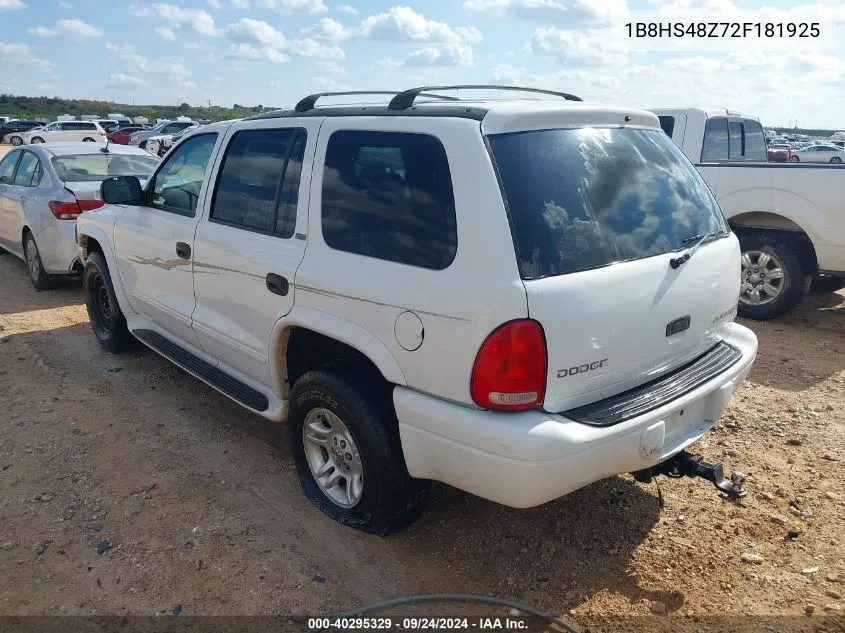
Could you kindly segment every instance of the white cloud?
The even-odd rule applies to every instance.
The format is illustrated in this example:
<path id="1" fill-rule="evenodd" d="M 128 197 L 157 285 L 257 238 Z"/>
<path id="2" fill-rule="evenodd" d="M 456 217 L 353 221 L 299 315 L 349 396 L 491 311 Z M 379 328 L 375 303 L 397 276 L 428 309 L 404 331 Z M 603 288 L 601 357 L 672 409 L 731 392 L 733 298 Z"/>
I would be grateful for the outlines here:
<path id="1" fill-rule="evenodd" d="M 346 28 L 339 22 L 331 18 L 324 18 L 316 24 L 301 31 L 302 36 L 333 41 L 357 39 L 443 43 L 470 43 L 482 41 L 483 37 L 479 30 L 470 26 L 452 26 L 446 23 L 429 20 L 408 6 L 396 6 L 385 12 L 368 17 L 356 27 Z"/>
<path id="2" fill-rule="evenodd" d="M 129 44 L 115 44 L 108 41 L 105 46 L 107 50 L 111 52 L 124 53 L 129 53 L 134 52 L 134 47 Z"/>
<path id="3" fill-rule="evenodd" d="M 333 61 L 317 61 L 316 64 L 319 67 L 331 73 L 339 75 L 346 75 L 347 73 L 346 69 L 338 63 Z"/>
<path id="4" fill-rule="evenodd" d="M 17 10 L 24 9 L 26 6 L 22 0 L 0 0 L 0 10 Z"/>
<path id="5" fill-rule="evenodd" d="M 351 15 L 358 15 L 359 11 L 354 7 L 350 5 L 343 5 L 338 8 L 339 12 L 345 13 Z"/>
<path id="6" fill-rule="evenodd" d="M 29 45 L 21 43 L 14 43 L 0 42 L 0 59 L 10 66 L 21 65 L 32 67 L 44 71 L 51 71 L 54 65 L 48 60 L 39 57 L 33 49 Z"/>
<path id="7" fill-rule="evenodd" d="M 166 21 L 169 27 L 177 29 L 189 27 L 200 34 L 212 36 L 218 35 L 214 18 L 207 12 L 201 9 L 188 9 L 171 4 L 155 3 L 149 6 L 141 5 L 133 5 L 130 9 L 131 14 L 138 17 L 149 17 L 158 18 Z"/>
<path id="8" fill-rule="evenodd" d="M 617 61 L 625 61 L 628 50 L 624 43 L 611 37 L 606 30 L 566 30 L 553 27 L 538 27 L 531 41 L 528 45 L 528 50 L 538 55 L 553 56 L 563 59 L 575 59 L 603 63 L 611 63 Z"/>
<path id="9" fill-rule="evenodd" d="M 172 41 L 176 39 L 176 33 L 170 28 L 165 26 L 164 26 L 154 28 L 160 38 L 166 41 Z"/>
<path id="10" fill-rule="evenodd" d="M 207 0 L 209 6 L 214 9 L 220 9 L 222 6 L 220 0 Z"/>
<path id="11" fill-rule="evenodd" d="M 250 0 L 229 0 L 233 8 L 237 9 L 246 10 L 250 10 L 251 6 Z"/>
<path id="12" fill-rule="evenodd" d="M 42 37 L 53 37 L 61 35 L 65 35 L 72 38 L 88 38 L 101 36 L 103 32 L 100 28 L 96 27 L 78 19 L 63 19 L 57 21 L 54 27 L 47 27 L 41 26 L 29 29 L 30 34 Z"/>
<path id="13" fill-rule="evenodd" d="M 120 72 L 110 74 L 108 86 L 114 88 L 127 88 L 132 89 L 147 85 L 147 82 L 135 76 Z"/>
<path id="14" fill-rule="evenodd" d="M 621 85 L 621 80 L 612 74 L 588 71 L 581 69 L 565 69 L 549 74 L 536 74 L 526 68 L 505 64 L 493 68 L 492 81 L 497 84 L 527 86 L 570 93 L 577 92 L 572 89 L 572 82 L 576 81 L 580 84 L 603 88 L 615 88 Z"/>
<path id="15" fill-rule="evenodd" d="M 613 19 L 618 19 L 627 12 L 627 0 L 464 0 L 463 7 L 469 11 L 485 12 L 500 18 L 508 17 L 569 25 L 606 23 Z"/>
<path id="16" fill-rule="evenodd" d="M 284 12 L 292 14 L 299 13 L 307 13 L 311 14 L 324 13 L 328 11 L 328 7 L 324 4 L 323 0 L 255 0 L 260 7 L 267 9 L 279 9 Z"/>
<path id="17" fill-rule="evenodd" d="M 406 67 L 413 68 L 460 66 L 473 66 L 473 52 L 471 46 L 464 44 L 447 44 L 437 47 L 429 47 L 414 51 L 403 62 L 394 62 L 388 59 L 384 63 L 385 67 L 390 68 Z"/>
<path id="18" fill-rule="evenodd" d="M 183 65 L 179 59 L 149 59 L 137 53 L 123 53 L 121 57 L 129 74 L 136 75 L 161 75 L 166 76 L 173 80 L 183 82 L 188 80 L 192 77 L 192 73 Z"/>
<path id="19" fill-rule="evenodd" d="M 74 8 L 72 3 L 67 1 L 68 0 L 58 0 L 60 1 L 56 4 L 61 8 L 69 10 Z"/>
<path id="20" fill-rule="evenodd" d="M 277 63 L 283 63 L 295 56 L 337 60 L 345 57 L 343 50 L 336 46 L 321 43 L 311 38 L 288 40 L 282 32 L 264 21 L 247 18 L 243 18 L 227 27 L 227 35 L 233 42 L 227 53 L 227 58 L 241 60 L 266 60 Z"/>

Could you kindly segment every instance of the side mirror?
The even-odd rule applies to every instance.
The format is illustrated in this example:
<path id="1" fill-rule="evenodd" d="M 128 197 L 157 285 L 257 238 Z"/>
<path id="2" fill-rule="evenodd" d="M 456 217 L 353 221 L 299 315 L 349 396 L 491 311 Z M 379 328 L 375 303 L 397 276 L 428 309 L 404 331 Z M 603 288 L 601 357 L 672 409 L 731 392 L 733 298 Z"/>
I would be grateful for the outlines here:
<path id="1" fill-rule="evenodd" d="M 103 202 L 107 204 L 116 204 L 140 206 L 143 201 L 143 192 L 142 187 L 138 178 L 133 176 L 117 176 L 102 181 L 100 191 Z"/>

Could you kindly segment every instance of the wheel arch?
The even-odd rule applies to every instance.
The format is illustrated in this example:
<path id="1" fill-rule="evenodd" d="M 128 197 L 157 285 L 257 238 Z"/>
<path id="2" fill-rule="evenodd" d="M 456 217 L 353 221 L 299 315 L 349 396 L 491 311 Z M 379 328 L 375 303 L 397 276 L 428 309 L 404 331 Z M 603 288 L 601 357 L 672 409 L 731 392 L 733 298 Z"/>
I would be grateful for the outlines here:
<path id="1" fill-rule="evenodd" d="M 270 343 L 270 366 L 271 382 L 275 392 L 285 399 L 289 397 L 292 386 L 289 373 L 289 367 L 291 338 L 298 332 L 310 332 L 317 336 L 333 341 L 358 355 L 372 365 L 386 382 L 399 385 L 406 385 L 406 379 L 396 359 L 383 342 L 359 325 L 332 315 L 309 308 L 295 308 L 290 313 L 276 322 L 272 333 Z"/>
<path id="2" fill-rule="evenodd" d="M 112 249 L 110 240 L 104 230 L 97 225 L 87 225 L 77 230 L 77 244 L 80 250 L 83 262 L 87 261 L 89 254 L 96 251 L 102 253 L 106 261 L 114 290 L 120 308 L 124 315 L 132 314 L 128 300 L 126 296 L 120 275 L 115 254 Z"/>
<path id="3" fill-rule="evenodd" d="M 813 238 L 792 218 L 774 212 L 747 212 L 733 216 L 728 220 L 731 227 L 735 232 L 740 233 L 754 231 L 773 231 L 790 237 L 797 249 L 797 253 L 807 270 L 818 271 L 818 264 L 816 252 L 813 243 Z"/>

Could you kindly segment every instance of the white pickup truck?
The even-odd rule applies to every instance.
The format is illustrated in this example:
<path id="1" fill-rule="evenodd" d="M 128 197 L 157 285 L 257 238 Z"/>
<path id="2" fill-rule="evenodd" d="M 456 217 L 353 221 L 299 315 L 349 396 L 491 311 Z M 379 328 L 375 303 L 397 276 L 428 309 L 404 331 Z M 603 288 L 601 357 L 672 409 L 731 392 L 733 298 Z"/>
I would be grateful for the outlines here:
<path id="1" fill-rule="evenodd" d="M 756 117 L 725 108 L 651 109 L 658 117 L 663 129 L 694 164 L 714 193 L 722 210 L 739 239 L 742 251 L 742 286 L 738 311 L 741 316 L 756 319 L 768 319 L 781 315 L 801 303 L 810 286 L 816 291 L 833 292 L 845 287 L 845 164 L 767 163 L 764 130 Z"/>

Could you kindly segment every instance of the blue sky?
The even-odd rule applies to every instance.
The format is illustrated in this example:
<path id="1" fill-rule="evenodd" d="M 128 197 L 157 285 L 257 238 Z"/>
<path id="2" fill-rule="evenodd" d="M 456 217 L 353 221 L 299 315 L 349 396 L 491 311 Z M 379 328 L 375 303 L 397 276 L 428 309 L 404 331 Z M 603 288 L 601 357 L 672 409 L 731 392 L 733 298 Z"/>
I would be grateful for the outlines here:
<path id="1" fill-rule="evenodd" d="M 0 92 L 109 100 L 128 103 L 255 104 L 288 106 L 309 92 L 350 89 L 398 89 L 430 83 L 508 83 L 566 90 L 591 101 L 642 107 L 707 105 L 732 107 L 756 114 L 768 125 L 783 125 L 797 119 L 800 125 L 845 129 L 845 110 L 840 106 L 845 90 L 845 2 L 835 0 L 404 0 L 107 0 L 0 0 Z M 820 22 L 824 38 L 759 42 L 749 39 L 683 40 L 628 39 L 624 23 L 654 16 L 667 20 Z"/>

